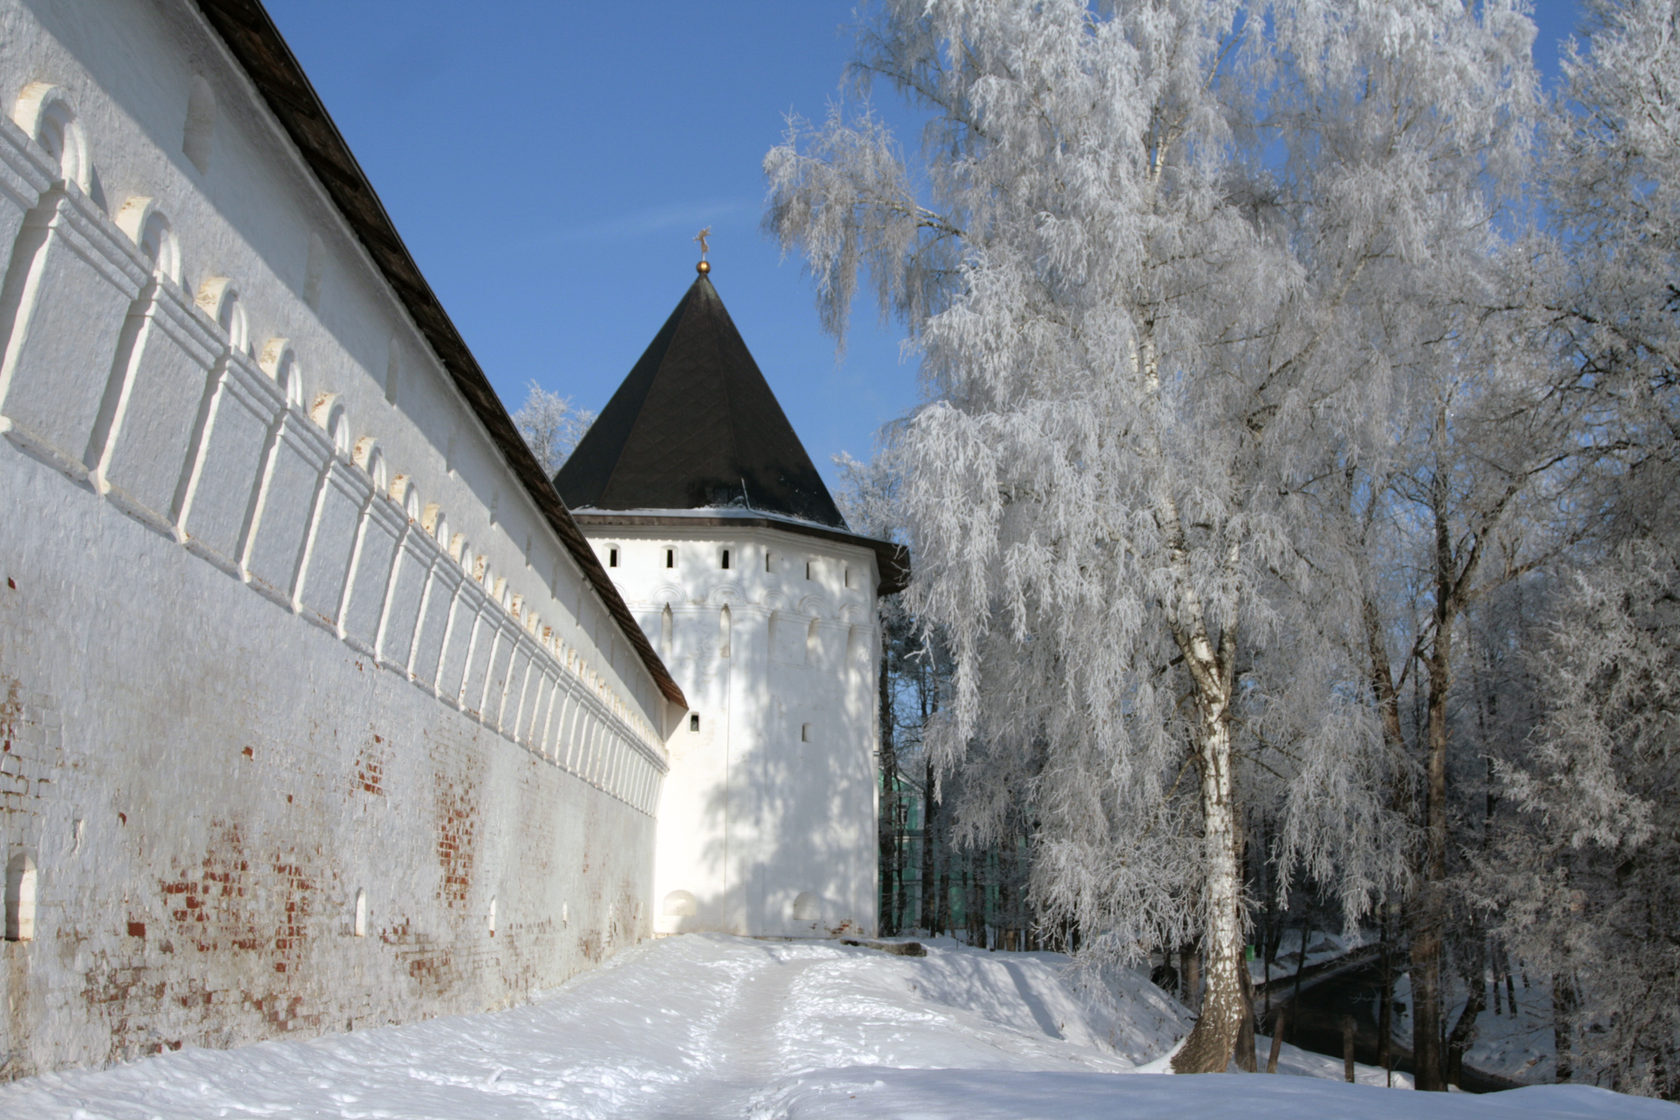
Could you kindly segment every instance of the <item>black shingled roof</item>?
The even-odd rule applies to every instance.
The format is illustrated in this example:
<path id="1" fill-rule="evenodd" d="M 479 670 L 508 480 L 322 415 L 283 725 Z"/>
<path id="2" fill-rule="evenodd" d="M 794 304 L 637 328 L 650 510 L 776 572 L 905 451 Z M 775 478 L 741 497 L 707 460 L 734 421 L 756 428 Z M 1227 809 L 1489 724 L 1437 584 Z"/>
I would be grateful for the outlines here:
<path id="1" fill-rule="evenodd" d="M 553 481 L 565 502 L 573 510 L 677 510 L 723 508 L 782 516 L 848 532 L 843 518 L 707 276 L 699 275 Z"/>

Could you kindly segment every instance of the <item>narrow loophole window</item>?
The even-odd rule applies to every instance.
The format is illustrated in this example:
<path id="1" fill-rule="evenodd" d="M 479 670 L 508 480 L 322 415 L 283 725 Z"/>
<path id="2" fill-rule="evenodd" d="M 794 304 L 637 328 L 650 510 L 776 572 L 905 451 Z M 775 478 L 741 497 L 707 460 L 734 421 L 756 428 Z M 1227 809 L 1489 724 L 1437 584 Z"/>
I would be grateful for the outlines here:
<path id="1" fill-rule="evenodd" d="M 396 336 L 394 334 L 389 342 L 384 389 L 385 398 L 389 404 L 395 405 L 397 401 L 401 368 L 400 351 Z"/>
<path id="2" fill-rule="evenodd" d="M 665 565 L 667 569 L 674 569 L 674 549 L 668 547 L 665 551 Z"/>
<path id="3" fill-rule="evenodd" d="M 212 152 L 216 110 L 214 95 L 203 76 L 195 76 L 189 95 L 183 136 L 182 151 L 201 174 L 207 174 Z"/>
<path id="4" fill-rule="evenodd" d="M 697 713 L 691 713 L 689 719 L 689 731 L 697 733 L 700 729 L 700 715 Z"/>
<path id="5" fill-rule="evenodd" d="M 805 578 L 809 581 L 812 577 L 812 565 L 810 561 L 805 562 Z"/>
<path id="6" fill-rule="evenodd" d="M 619 563 L 619 551 L 617 547 L 611 547 L 609 550 L 609 562 L 608 566 L 615 569 Z"/>
<path id="7" fill-rule="evenodd" d="M 365 937 L 367 929 L 367 902 L 365 889 L 359 888 L 356 892 L 354 903 L 354 912 L 352 934 L 357 937 Z"/>
<path id="8" fill-rule="evenodd" d="M 37 888 L 37 871 L 35 863 L 27 854 L 19 853 L 13 857 L 7 865 L 5 887 L 5 939 L 11 941 L 26 941 L 34 938 Z"/>
<path id="9" fill-rule="evenodd" d="M 729 570 L 731 565 L 730 549 L 723 549 L 721 555 L 721 568 L 724 570 Z"/>
<path id="10" fill-rule="evenodd" d="M 852 569 L 848 563 L 843 569 L 844 587 L 849 588 L 853 587 L 852 576 Z"/>
<path id="11" fill-rule="evenodd" d="M 768 573 L 772 571 L 772 553 L 766 550 L 764 561 L 764 570 Z"/>
<path id="12" fill-rule="evenodd" d="M 804 722 L 801 726 L 801 733 L 800 737 L 802 742 L 808 743 L 812 741 L 812 724 Z"/>

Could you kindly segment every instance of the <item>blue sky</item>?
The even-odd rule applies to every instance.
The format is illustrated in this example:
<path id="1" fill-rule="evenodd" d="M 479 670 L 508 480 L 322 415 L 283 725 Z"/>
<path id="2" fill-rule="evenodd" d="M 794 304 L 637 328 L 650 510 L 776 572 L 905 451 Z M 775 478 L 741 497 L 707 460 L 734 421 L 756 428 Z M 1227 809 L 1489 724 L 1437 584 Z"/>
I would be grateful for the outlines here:
<path id="1" fill-rule="evenodd" d="M 877 427 L 912 408 L 919 397 L 914 364 L 900 361 L 898 327 L 877 325 L 873 308 L 859 303 L 843 362 L 819 327 L 811 290 L 796 258 L 785 260 L 759 229 L 763 197 L 762 156 L 781 136 L 785 113 L 820 118 L 837 94 L 852 44 L 850 0 L 573 2 L 421 0 L 265 0 L 268 8 L 355 153 L 416 260 L 511 412 L 532 380 L 599 411 L 690 284 L 698 247 L 690 240 L 702 226 L 712 226 L 712 279 L 815 463 L 833 485 L 832 457 L 843 450 L 867 458 Z M 1575 0 L 1537 0 L 1537 60 L 1555 74 L 1555 45 L 1575 19 Z"/>

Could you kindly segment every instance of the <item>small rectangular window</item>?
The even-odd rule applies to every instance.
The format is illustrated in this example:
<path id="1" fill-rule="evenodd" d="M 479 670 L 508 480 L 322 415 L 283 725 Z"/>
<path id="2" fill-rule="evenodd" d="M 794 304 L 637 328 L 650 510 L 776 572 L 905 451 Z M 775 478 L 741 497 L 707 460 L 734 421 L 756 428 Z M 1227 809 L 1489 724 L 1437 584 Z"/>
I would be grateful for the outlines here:
<path id="1" fill-rule="evenodd" d="M 617 547 L 611 547 L 609 550 L 609 560 L 608 567 L 615 568 L 618 566 L 619 554 Z"/>
<path id="2" fill-rule="evenodd" d="M 700 729 L 700 717 L 698 713 L 691 713 L 689 720 L 689 728 L 690 732 L 698 732 Z"/>
<path id="3" fill-rule="evenodd" d="M 805 578 L 808 580 L 812 578 L 812 565 L 810 561 L 805 562 Z"/>
<path id="4" fill-rule="evenodd" d="M 811 742 L 812 732 L 812 726 L 809 722 L 801 725 L 801 742 Z"/>
<path id="5" fill-rule="evenodd" d="M 730 570 L 730 549 L 723 549 L 721 556 L 721 568 L 724 570 Z"/>
<path id="6" fill-rule="evenodd" d="M 767 573 L 772 571 L 772 553 L 766 550 L 764 565 L 764 569 Z"/>
<path id="7" fill-rule="evenodd" d="M 665 553 L 665 565 L 668 570 L 674 568 L 674 549 L 668 548 Z"/>

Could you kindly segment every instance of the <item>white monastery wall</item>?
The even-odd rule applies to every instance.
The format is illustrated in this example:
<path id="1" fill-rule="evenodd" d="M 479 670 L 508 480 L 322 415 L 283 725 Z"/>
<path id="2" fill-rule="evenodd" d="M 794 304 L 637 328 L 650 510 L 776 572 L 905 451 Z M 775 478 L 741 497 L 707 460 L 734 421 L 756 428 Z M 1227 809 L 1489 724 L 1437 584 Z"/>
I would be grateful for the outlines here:
<path id="1" fill-rule="evenodd" d="M 870 549 L 777 529 L 668 524 L 601 524 L 602 514 L 585 517 L 591 543 L 688 698 L 691 712 L 668 739 L 671 770 L 661 795 L 654 893 L 658 933 L 715 930 L 755 934 L 875 933 L 877 922 L 877 688 L 876 557 Z"/>
<path id="2" fill-rule="evenodd" d="M 8 866 L 5 941 L 0 943 L 0 1076 L 114 1060 L 185 1044 L 232 1045 L 285 1032 L 315 1033 L 503 1004 L 558 981 L 649 930 L 654 823 L 669 715 L 659 685 L 380 272 L 220 39 L 185 0 L 0 0 L 0 252 L 6 252 L 0 316 L 0 836 Z"/>

